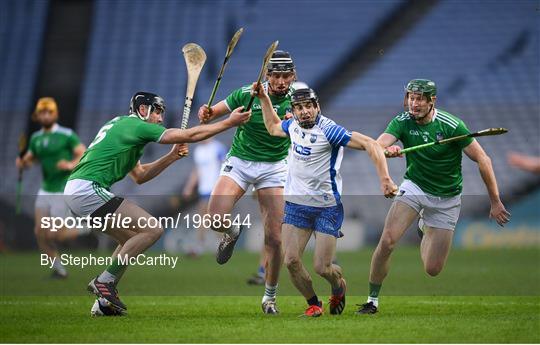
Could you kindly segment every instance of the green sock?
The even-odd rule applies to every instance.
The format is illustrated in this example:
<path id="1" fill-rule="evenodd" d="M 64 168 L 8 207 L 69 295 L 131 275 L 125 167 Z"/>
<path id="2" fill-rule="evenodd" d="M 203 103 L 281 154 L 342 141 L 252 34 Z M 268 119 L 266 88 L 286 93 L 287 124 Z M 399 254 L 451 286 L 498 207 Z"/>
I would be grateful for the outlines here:
<path id="1" fill-rule="evenodd" d="M 376 298 L 378 298 L 379 292 L 382 286 L 382 284 L 376 284 L 369 282 L 369 297 Z"/>
<path id="2" fill-rule="evenodd" d="M 118 258 L 116 258 L 111 265 L 107 267 L 105 271 L 99 276 L 98 281 L 106 283 L 110 282 L 114 282 L 117 283 L 120 278 L 121 278 L 128 266 L 120 264 Z"/>
<path id="3" fill-rule="evenodd" d="M 128 265 L 121 265 L 117 257 L 116 259 L 114 259 L 111 265 L 107 267 L 106 271 L 116 276 L 118 276 L 120 275 L 126 270 L 127 266 Z"/>

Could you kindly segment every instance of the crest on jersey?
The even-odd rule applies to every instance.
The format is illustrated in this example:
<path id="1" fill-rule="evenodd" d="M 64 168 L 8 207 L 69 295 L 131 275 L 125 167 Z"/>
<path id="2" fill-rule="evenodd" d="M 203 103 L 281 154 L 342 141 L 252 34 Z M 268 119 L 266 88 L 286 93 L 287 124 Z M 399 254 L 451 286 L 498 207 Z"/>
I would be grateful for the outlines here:
<path id="1" fill-rule="evenodd" d="M 441 132 L 437 132 L 436 135 L 436 140 L 439 141 L 444 139 L 444 137 L 442 133 Z"/>
<path id="2" fill-rule="evenodd" d="M 311 143 L 315 143 L 317 139 L 317 135 L 315 134 L 311 134 L 310 141 Z"/>

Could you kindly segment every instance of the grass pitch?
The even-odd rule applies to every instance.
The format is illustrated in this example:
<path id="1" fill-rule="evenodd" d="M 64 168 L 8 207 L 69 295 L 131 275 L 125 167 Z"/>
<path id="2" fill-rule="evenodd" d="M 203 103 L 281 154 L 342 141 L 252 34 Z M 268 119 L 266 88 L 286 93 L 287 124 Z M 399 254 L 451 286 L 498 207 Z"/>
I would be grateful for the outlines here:
<path id="1" fill-rule="evenodd" d="M 103 269 L 95 266 L 82 270 L 71 267 L 69 279 L 62 281 L 47 280 L 48 271 L 40 266 L 38 253 L 0 255 L 0 341 L 18 343 L 39 342 L 109 343 L 113 342 L 222 343 L 398 343 L 406 342 L 419 343 L 433 342 L 452 343 L 540 343 L 540 253 L 538 249 L 516 250 L 453 250 L 446 268 L 439 277 L 432 278 L 423 273 L 417 248 L 398 248 L 394 254 L 390 273 L 381 291 L 380 312 L 374 315 L 354 316 L 355 304 L 364 302 L 367 291 L 367 278 L 371 249 L 338 255 L 348 282 L 347 306 L 342 316 L 327 315 L 314 319 L 299 317 L 306 306 L 304 301 L 291 285 L 286 270 L 282 271 L 278 300 L 280 316 L 265 316 L 260 311 L 260 298 L 263 288 L 245 285 L 245 279 L 257 268 L 257 255 L 238 252 L 227 266 L 218 266 L 209 255 L 196 260 L 181 259 L 178 267 L 174 270 L 164 267 L 131 267 L 119 286 L 122 298 L 129 308 L 129 315 L 121 318 L 91 318 L 89 312 L 93 299 L 84 293 L 87 282 Z M 313 275 L 316 292 L 327 303 L 329 288 L 321 278 Z M 310 256 L 306 261 L 311 268 Z"/>

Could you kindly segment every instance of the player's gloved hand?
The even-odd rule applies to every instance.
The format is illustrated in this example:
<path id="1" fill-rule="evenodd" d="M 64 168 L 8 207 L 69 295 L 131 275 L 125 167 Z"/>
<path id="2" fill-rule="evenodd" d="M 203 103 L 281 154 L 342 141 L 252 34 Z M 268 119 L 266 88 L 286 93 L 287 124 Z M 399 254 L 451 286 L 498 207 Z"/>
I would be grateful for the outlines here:
<path id="1" fill-rule="evenodd" d="M 201 106 L 198 111 L 198 116 L 200 123 L 204 124 L 210 121 L 212 116 L 212 109 L 206 104 L 205 104 Z"/>
<path id="2" fill-rule="evenodd" d="M 260 99 L 268 96 L 264 88 L 262 83 L 259 83 L 257 86 L 257 83 L 253 83 L 252 85 L 252 89 L 251 94 L 252 95 Z"/>
<path id="3" fill-rule="evenodd" d="M 397 157 L 402 157 L 404 156 L 400 153 L 402 148 L 396 145 L 392 145 L 392 146 L 387 147 L 384 152 L 386 157 L 390 158 Z"/>
<path id="4" fill-rule="evenodd" d="M 189 153 L 189 149 L 188 144 L 184 143 L 180 144 L 175 144 L 171 150 L 169 154 L 174 158 L 176 159 L 180 159 L 188 155 Z"/>
<path id="5" fill-rule="evenodd" d="M 74 169 L 74 167 L 72 163 L 66 160 L 61 160 L 59 161 L 58 161 L 56 166 L 59 170 L 70 171 Z"/>
<path id="6" fill-rule="evenodd" d="M 381 181 L 381 190 L 386 198 L 392 198 L 396 196 L 398 191 L 398 187 L 393 181 L 393 180 L 389 177 L 382 180 Z"/>
<path id="7" fill-rule="evenodd" d="M 233 126 L 239 126 L 249 121 L 249 120 L 251 116 L 251 110 L 244 112 L 244 108 L 245 107 L 241 106 L 237 108 L 229 115 L 228 121 L 229 120 Z"/>
<path id="8" fill-rule="evenodd" d="M 498 224 L 504 228 L 504 224 L 509 222 L 511 214 L 506 210 L 504 206 L 500 200 L 496 201 L 498 202 L 491 202 L 490 217 L 491 219 L 495 219 Z"/>

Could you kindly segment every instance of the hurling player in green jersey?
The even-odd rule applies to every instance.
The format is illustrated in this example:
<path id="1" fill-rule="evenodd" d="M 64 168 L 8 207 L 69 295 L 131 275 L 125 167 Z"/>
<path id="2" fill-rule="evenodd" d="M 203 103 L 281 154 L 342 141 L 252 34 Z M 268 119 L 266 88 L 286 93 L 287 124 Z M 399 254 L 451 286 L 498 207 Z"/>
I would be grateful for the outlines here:
<path id="1" fill-rule="evenodd" d="M 259 99 L 255 98 L 252 109 L 253 113 L 250 121 L 237 129 L 227 158 L 222 167 L 221 174 L 214 188 L 209 203 L 209 214 L 221 216 L 231 213 L 235 204 L 252 184 L 255 188 L 261 211 L 265 233 L 264 246 L 266 260 L 265 275 L 265 291 L 262 301 L 262 309 L 265 314 L 278 314 L 276 306 L 276 293 L 281 263 L 281 224 L 284 209 L 283 190 L 286 179 L 287 166 L 285 161 L 290 143 L 288 138 L 274 137 L 269 134 L 265 127 Z M 292 91 L 291 85 L 296 79 L 295 65 L 289 53 L 284 51 L 275 51 L 269 62 L 266 73 L 266 81 L 263 85 L 267 90 L 273 106 L 281 120 L 291 111 L 290 98 Z M 209 108 L 205 103 L 199 110 L 199 120 L 205 123 L 230 112 L 237 107 L 247 107 L 251 97 L 251 83 L 234 91 L 224 100 Z M 221 264 L 226 263 L 233 254 L 234 246 L 239 237 L 240 227 L 232 226 L 228 228 L 217 228 L 213 230 L 226 233 L 218 246 L 217 261 Z"/>
<path id="2" fill-rule="evenodd" d="M 420 253 L 426 273 L 434 277 L 442 271 L 448 256 L 461 205 L 462 178 L 461 163 L 463 151 L 472 161 L 477 162 L 480 174 L 486 186 L 491 205 L 490 215 L 501 227 L 509 221 L 510 216 L 500 199 L 495 176 L 490 159 L 477 141 L 472 138 L 443 145 L 438 145 L 406 154 L 406 172 L 398 193 L 388 213 L 379 243 L 372 256 L 369 280 L 369 296 L 367 302 L 361 306 L 357 313 L 362 314 L 371 314 L 377 312 L 379 292 L 383 281 L 388 273 L 390 256 L 398 241 L 416 218 L 420 216 L 419 226 L 422 239 Z M 387 150 L 389 157 L 401 156 L 400 147 L 392 145 L 399 139 L 405 148 L 469 133 L 463 121 L 455 116 L 435 107 L 436 97 L 436 86 L 434 82 L 426 79 L 414 79 L 409 82 L 405 89 L 404 107 L 408 110 L 393 119 L 385 131 L 377 140 L 381 146 Z"/>
<path id="3" fill-rule="evenodd" d="M 39 250 L 46 255 L 52 264 L 52 278 L 64 278 L 68 276 L 65 268 L 61 263 L 56 243 L 76 238 L 79 233 L 74 229 L 66 229 L 54 230 L 46 226 L 49 222 L 42 222 L 43 217 L 58 217 L 65 218 L 68 214 L 68 209 L 63 197 L 63 190 L 71 171 L 77 164 L 86 149 L 77 136 L 71 129 L 58 125 L 58 107 L 56 101 L 49 96 L 38 99 L 32 119 L 41 125 L 41 129 L 33 133 L 31 137 L 28 150 L 22 158 L 17 158 L 16 165 L 20 170 L 29 167 L 35 162 L 39 162 L 42 169 L 43 181 L 36 198 L 35 207 L 35 224 L 34 231 Z"/>
<path id="4" fill-rule="evenodd" d="M 124 303 L 119 299 L 116 287 L 127 267 L 125 259 L 135 257 L 144 252 L 162 236 L 163 228 L 159 225 L 149 221 L 152 216 L 143 209 L 126 199 L 116 196 L 110 192 L 110 187 L 128 174 L 139 185 L 152 179 L 173 163 L 189 153 L 186 143 L 201 141 L 249 120 L 250 112 L 234 111 L 228 118 L 213 124 L 197 126 L 189 129 L 167 129 L 162 126 L 165 104 L 163 99 L 157 95 L 146 92 L 138 92 L 131 99 L 129 115 L 116 117 L 102 127 L 70 176 L 64 191 L 66 200 L 73 214 L 80 217 L 90 216 L 93 226 L 99 227 L 98 223 L 105 224 L 99 228 L 119 243 L 112 256 L 113 263 L 100 275 L 90 281 L 87 289 L 94 294 L 117 314 L 123 314 L 127 309 Z M 163 144 L 175 144 L 169 153 L 151 163 L 141 165 L 140 161 L 145 145 L 151 142 Z M 115 222 L 110 221 L 114 216 Z"/>

